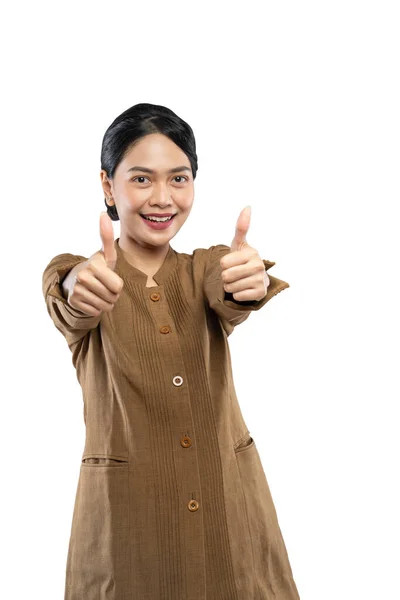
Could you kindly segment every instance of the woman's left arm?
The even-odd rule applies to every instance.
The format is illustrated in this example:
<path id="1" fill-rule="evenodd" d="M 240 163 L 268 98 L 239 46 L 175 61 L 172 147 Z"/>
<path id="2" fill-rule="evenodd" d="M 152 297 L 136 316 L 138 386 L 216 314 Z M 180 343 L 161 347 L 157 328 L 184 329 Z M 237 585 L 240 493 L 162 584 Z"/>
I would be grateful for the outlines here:
<path id="1" fill-rule="evenodd" d="M 253 273 L 254 286 L 252 290 L 256 299 L 248 300 L 238 300 L 233 297 L 238 294 L 232 290 L 235 286 L 235 282 L 244 277 L 233 280 L 233 266 L 225 269 L 234 259 L 227 256 L 231 254 L 232 250 L 229 246 L 222 244 L 209 247 L 207 260 L 204 273 L 203 288 L 205 298 L 209 305 L 219 316 L 228 335 L 233 331 L 234 327 L 247 319 L 251 312 L 259 310 L 274 296 L 284 289 L 290 287 L 289 283 L 266 273 L 276 262 L 259 258 L 263 268 L 259 270 L 257 277 L 254 276 L 254 259 L 250 268 Z M 244 264 L 236 266 L 236 273 L 243 273 L 246 269 Z M 247 289 L 246 296 L 251 295 L 251 291 Z M 229 268 L 232 268 L 232 273 L 228 273 Z M 265 296 L 260 296 L 266 290 Z M 240 283 L 237 287 L 244 287 Z"/>

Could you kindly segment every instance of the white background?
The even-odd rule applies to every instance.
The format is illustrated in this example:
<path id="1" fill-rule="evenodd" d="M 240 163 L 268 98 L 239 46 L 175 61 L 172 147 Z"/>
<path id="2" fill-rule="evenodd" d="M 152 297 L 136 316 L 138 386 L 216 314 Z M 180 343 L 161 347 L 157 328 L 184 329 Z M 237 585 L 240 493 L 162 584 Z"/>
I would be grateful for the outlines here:
<path id="1" fill-rule="evenodd" d="M 65 566 L 74 500 L 85 436 L 81 393 L 67 344 L 48 316 L 41 290 L 42 272 L 52 257 L 64 251 L 89 256 L 100 248 L 99 215 L 105 209 L 99 174 L 101 141 L 107 126 L 124 110 L 140 101 L 166 105 L 191 125 L 196 137 L 199 166 L 191 215 L 171 244 L 179 253 L 232 241 L 237 218 L 244 205 L 253 206 L 248 242 L 264 257 L 277 262 L 270 272 L 291 285 L 233 331 L 230 340 L 236 390 L 245 420 L 259 449 L 302 600 L 399 599 L 399 421 L 396 415 L 399 401 L 399 221 L 395 217 L 399 202 L 399 25 L 396 2 L 308 1 L 173 3 L 147 5 L 143 2 L 15 3 L 2 14 L 1 64 L 2 228 L 2 492 L 1 496 L 2 596 L 8 600 L 27 598 L 54 600 L 63 598 Z"/>

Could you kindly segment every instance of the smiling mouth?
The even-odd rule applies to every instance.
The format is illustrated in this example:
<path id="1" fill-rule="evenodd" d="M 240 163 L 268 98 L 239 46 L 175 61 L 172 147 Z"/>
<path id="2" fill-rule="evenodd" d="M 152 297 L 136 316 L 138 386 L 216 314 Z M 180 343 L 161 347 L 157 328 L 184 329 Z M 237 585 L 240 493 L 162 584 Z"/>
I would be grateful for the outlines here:
<path id="1" fill-rule="evenodd" d="M 167 222 L 172 220 L 176 215 L 177 214 L 175 214 L 170 217 L 158 217 L 160 218 L 152 217 L 148 217 L 142 214 L 139 215 L 144 219 L 147 220 L 154 222 Z"/>

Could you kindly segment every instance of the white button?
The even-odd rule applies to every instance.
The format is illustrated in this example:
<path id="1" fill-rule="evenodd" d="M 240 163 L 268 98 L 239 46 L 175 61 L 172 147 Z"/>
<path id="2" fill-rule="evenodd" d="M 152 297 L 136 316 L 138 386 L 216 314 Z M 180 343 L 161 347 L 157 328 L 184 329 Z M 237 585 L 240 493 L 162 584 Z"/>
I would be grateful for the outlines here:
<path id="1" fill-rule="evenodd" d="M 183 381 L 183 378 L 180 376 L 176 376 L 173 378 L 173 382 L 175 386 L 179 386 L 182 385 Z"/>

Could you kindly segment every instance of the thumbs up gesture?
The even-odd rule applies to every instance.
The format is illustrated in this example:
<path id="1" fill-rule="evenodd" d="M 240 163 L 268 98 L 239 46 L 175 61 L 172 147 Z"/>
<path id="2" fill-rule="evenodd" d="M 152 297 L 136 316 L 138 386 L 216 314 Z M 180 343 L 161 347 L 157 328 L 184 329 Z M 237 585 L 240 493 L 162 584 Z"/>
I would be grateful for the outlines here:
<path id="1" fill-rule="evenodd" d="M 251 207 L 247 206 L 240 213 L 236 226 L 235 235 L 231 244 L 231 251 L 221 258 L 220 263 L 222 270 L 221 278 L 222 277 L 224 290 L 233 294 L 233 298 L 238 301 L 260 301 L 267 293 L 267 289 L 270 281 L 263 262 L 257 251 L 247 243 L 246 237 L 250 225 Z"/>
<path id="2" fill-rule="evenodd" d="M 111 311 L 120 295 L 124 282 L 114 271 L 117 260 L 117 254 L 114 244 L 114 234 L 112 222 L 106 212 L 102 212 L 100 216 L 100 235 L 102 242 L 102 250 L 96 252 L 87 260 L 75 266 L 67 275 L 62 285 L 68 296 L 68 303 L 73 307 L 91 316 L 98 316 L 104 311 Z"/>

